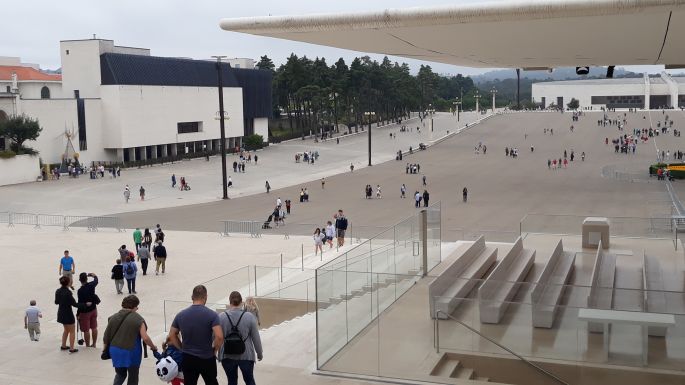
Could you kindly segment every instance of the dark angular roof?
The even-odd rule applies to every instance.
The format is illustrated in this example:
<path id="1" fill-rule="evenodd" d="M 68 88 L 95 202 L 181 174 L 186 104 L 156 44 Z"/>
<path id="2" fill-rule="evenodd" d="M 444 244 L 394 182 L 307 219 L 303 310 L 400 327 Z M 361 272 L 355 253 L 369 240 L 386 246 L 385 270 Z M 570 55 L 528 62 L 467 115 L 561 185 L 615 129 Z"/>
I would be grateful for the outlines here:
<path id="1" fill-rule="evenodd" d="M 161 86 L 214 87 L 218 87 L 217 67 L 215 62 L 185 59 L 111 53 L 105 53 L 100 56 L 101 76 L 101 85 L 136 85 Z M 268 71 L 232 68 L 228 63 L 222 63 L 222 80 L 224 87 L 239 87 L 243 89 L 243 106 L 244 118 L 270 118 L 272 114 L 272 74 Z"/>

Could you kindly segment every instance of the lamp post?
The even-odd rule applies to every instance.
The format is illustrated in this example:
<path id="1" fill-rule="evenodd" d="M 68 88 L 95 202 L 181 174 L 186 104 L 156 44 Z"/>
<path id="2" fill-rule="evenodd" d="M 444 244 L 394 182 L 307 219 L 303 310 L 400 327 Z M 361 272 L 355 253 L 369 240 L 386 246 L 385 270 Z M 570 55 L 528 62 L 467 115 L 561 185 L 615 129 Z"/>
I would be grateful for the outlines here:
<path id="1" fill-rule="evenodd" d="M 498 92 L 496 88 L 493 87 L 490 91 L 490 92 L 492 95 L 492 109 L 493 115 L 495 112 L 495 99 L 497 92 Z"/>
<path id="2" fill-rule="evenodd" d="M 459 107 L 462 103 L 459 98 L 456 98 L 455 102 L 452 103 L 456 106 L 455 107 L 457 116 L 458 123 L 460 120 L 460 109 Z"/>
<path id="3" fill-rule="evenodd" d="M 225 115 L 223 97 L 223 89 L 222 68 L 221 59 L 227 56 L 211 56 L 217 59 L 216 65 L 218 77 L 219 110 L 220 134 L 220 144 L 222 171 L 223 199 L 228 199 L 227 186 L 226 153 L 225 121 Z"/>
<path id="4" fill-rule="evenodd" d="M 476 113 L 479 114 L 479 100 L 481 97 L 478 90 L 476 90 L 476 93 L 474 97 L 476 101 Z"/>
<path id="5" fill-rule="evenodd" d="M 372 166 L 371 157 L 371 151 L 372 147 L 371 142 L 372 144 L 371 131 L 371 116 L 375 115 L 375 112 L 365 112 L 364 115 L 366 115 L 368 120 L 369 125 L 368 130 L 368 166 Z"/>
<path id="6" fill-rule="evenodd" d="M 429 108 L 426 111 L 426 112 L 430 117 L 430 127 L 432 133 L 433 131 L 433 114 L 435 113 L 435 109 L 432 106 L 432 104 L 429 104 Z"/>

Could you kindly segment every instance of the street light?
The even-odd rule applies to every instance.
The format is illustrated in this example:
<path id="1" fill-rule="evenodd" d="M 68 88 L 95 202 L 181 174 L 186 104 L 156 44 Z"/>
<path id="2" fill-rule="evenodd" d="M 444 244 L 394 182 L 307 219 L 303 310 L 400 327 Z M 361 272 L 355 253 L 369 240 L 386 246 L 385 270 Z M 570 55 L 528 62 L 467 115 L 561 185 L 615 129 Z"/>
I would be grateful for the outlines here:
<path id="1" fill-rule="evenodd" d="M 454 98 L 457 99 L 453 103 L 455 106 L 456 112 L 458 119 L 458 123 L 460 119 L 460 109 L 459 107 L 462 103 L 459 98 Z"/>
<path id="2" fill-rule="evenodd" d="M 497 93 L 498 92 L 496 88 L 493 87 L 490 91 L 490 92 L 492 95 L 492 109 L 493 115 L 495 112 L 495 97 Z"/>
<path id="3" fill-rule="evenodd" d="M 227 56 L 211 56 L 217 59 L 216 65 L 218 77 L 219 110 L 220 134 L 221 139 L 220 146 L 222 164 L 223 198 L 221 199 L 228 199 L 227 186 L 226 154 L 225 121 L 225 115 L 223 99 L 223 91 L 222 68 L 221 59 Z"/>
<path id="4" fill-rule="evenodd" d="M 364 115 L 366 115 L 368 118 L 369 125 L 368 130 L 368 166 L 372 166 L 371 157 L 371 147 L 372 149 L 371 140 L 372 142 L 371 135 L 371 116 L 375 116 L 375 112 L 365 112 Z"/>
<path id="5" fill-rule="evenodd" d="M 433 132 L 433 114 L 435 113 L 435 109 L 432 106 L 432 104 L 429 104 L 429 108 L 425 110 L 426 114 L 430 115 L 430 124 L 431 132 Z"/>

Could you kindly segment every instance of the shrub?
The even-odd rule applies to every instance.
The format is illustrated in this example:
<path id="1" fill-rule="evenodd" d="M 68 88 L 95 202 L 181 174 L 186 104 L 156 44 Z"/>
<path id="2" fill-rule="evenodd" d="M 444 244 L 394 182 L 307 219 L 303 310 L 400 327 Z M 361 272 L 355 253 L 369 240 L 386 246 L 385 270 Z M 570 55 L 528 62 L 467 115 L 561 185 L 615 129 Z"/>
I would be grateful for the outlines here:
<path id="1" fill-rule="evenodd" d="M 246 149 L 250 151 L 260 149 L 264 146 L 264 140 L 262 136 L 257 134 L 253 134 L 245 137 L 244 140 L 243 144 Z"/>
<path id="2" fill-rule="evenodd" d="M 16 154 L 14 151 L 8 150 L 4 150 L 6 151 L 0 151 L 0 158 L 3 159 L 8 159 L 12 158 L 16 156 Z"/>

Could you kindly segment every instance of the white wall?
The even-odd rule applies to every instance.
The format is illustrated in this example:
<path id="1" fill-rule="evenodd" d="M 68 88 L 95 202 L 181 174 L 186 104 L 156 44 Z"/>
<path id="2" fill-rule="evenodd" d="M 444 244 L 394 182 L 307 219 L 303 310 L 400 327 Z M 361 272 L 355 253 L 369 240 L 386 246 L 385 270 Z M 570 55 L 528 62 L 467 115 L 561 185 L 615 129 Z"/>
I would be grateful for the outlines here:
<path id="1" fill-rule="evenodd" d="M 534 83 L 532 86 L 532 95 L 535 102 L 540 103 L 543 96 L 546 98 L 545 107 L 557 102 L 557 97 L 563 97 L 565 105 L 569 103 L 572 97 L 578 99 L 581 107 L 587 107 L 592 106 L 591 99 L 592 96 L 612 96 L 635 95 L 644 95 L 644 84 L 574 84 L 570 81 L 568 84 L 550 83 Z M 604 105 L 595 105 L 596 108 Z"/>
<path id="2" fill-rule="evenodd" d="M 215 119 L 218 110 L 217 89 L 209 87 L 132 86 L 120 85 L 102 86 L 103 119 L 104 141 L 108 148 L 125 148 L 220 138 L 219 120 Z M 244 130 L 243 123 L 242 88 L 224 88 L 225 109 L 230 117 L 226 122 L 226 137 L 234 137 L 243 136 Z M 177 134 L 177 123 L 202 121 L 202 133 Z"/>
<path id="3" fill-rule="evenodd" d="M 254 128 L 255 134 L 261 135 L 264 139 L 265 144 L 269 141 L 268 128 L 268 118 L 255 118 L 254 121 Z"/>
<path id="4" fill-rule="evenodd" d="M 62 84 L 59 82 L 19 82 L 18 84 L 19 88 L 19 92 L 22 98 L 27 99 L 41 99 L 41 91 L 44 86 L 47 86 L 50 90 L 50 98 L 55 99 L 62 98 Z M 68 97 L 72 97 L 74 95 L 68 95 Z"/>
<path id="5" fill-rule="evenodd" d="M 57 163 L 61 162 L 61 156 L 65 150 L 67 141 L 64 135 L 65 127 L 70 130 L 73 128 L 75 133 L 78 133 L 78 127 L 76 101 L 64 99 L 58 100 L 47 100 L 36 99 L 32 100 L 21 100 L 18 106 L 19 114 L 23 113 L 38 120 L 43 129 L 37 141 L 27 141 L 25 145 L 37 150 L 44 163 Z M 78 141 L 74 139 L 74 146 L 78 153 Z"/>
<path id="6" fill-rule="evenodd" d="M 105 43 L 108 41 L 96 40 L 80 40 L 76 41 L 64 41 L 60 42 L 60 51 L 62 67 L 62 81 L 64 97 L 74 97 L 74 90 L 79 90 L 81 98 L 96 98 L 100 97 L 99 89 L 101 82 L 100 60 L 101 48 L 101 42 Z M 110 42 L 112 46 L 114 42 Z"/>
<path id="7" fill-rule="evenodd" d="M 22 155 L 18 155 L 12 158 L 6 159 L 0 158 L 0 175 L 3 175 L 0 179 L 0 186 L 31 182 L 35 182 L 40 174 L 40 164 L 38 156 Z"/>

